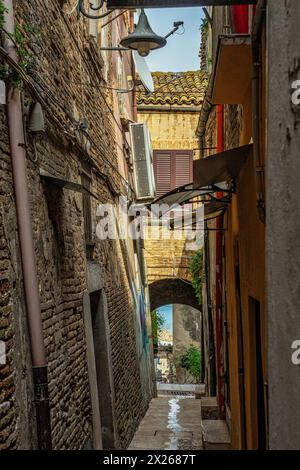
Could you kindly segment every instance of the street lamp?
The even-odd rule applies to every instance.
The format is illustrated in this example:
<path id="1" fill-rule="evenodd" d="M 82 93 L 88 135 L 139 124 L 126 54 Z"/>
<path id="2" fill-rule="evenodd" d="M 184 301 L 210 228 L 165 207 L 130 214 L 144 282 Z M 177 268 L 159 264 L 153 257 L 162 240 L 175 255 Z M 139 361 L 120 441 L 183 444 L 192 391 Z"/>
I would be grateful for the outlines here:
<path id="1" fill-rule="evenodd" d="M 156 34 L 152 29 L 150 25 L 144 9 L 142 8 L 138 23 L 134 31 L 127 36 L 121 39 L 119 46 L 109 47 L 101 47 L 100 50 L 121 51 L 132 50 L 136 50 L 141 57 L 146 57 L 150 52 L 150 51 L 164 47 L 167 43 L 167 39 L 177 31 L 181 27 L 184 25 L 183 21 L 174 22 L 172 30 L 164 37 Z M 112 9 L 101 15 L 94 16 L 93 14 L 89 14 L 84 8 L 84 0 L 79 0 L 78 5 L 78 15 L 82 14 L 86 17 L 92 19 L 98 19 L 107 16 L 113 12 Z M 105 0 L 99 0 L 99 5 L 93 7 L 90 3 L 90 8 L 95 11 L 100 10 L 104 4 Z M 119 15 L 118 15 L 107 23 L 108 24 L 115 20 Z"/>
<path id="2" fill-rule="evenodd" d="M 164 47 L 166 45 L 167 41 L 165 37 L 159 36 L 153 31 L 150 25 L 147 17 L 145 13 L 144 9 L 142 9 L 139 19 L 138 23 L 134 31 L 120 41 L 120 46 L 134 50 L 135 50 L 143 57 L 147 56 L 150 51 L 160 48 Z"/>

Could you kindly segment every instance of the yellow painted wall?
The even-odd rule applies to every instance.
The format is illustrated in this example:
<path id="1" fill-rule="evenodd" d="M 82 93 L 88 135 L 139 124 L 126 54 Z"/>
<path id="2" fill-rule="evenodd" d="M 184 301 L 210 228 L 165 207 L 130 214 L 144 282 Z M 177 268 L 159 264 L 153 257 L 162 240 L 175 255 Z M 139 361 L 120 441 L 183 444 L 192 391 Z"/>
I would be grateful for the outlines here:
<path id="1" fill-rule="evenodd" d="M 260 221 L 257 213 L 255 179 L 253 156 L 251 156 L 244 166 L 237 180 L 237 190 L 227 211 L 225 217 L 224 226 L 228 228 L 225 232 L 225 262 L 226 304 L 227 318 L 230 396 L 230 413 L 231 441 L 232 449 L 241 449 L 243 445 L 243 430 L 242 413 L 243 409 L 242 392 L 243 380 L 245 392 L 245 409 L 247 449 L 256 449 L 258 444 L 256 406 L 256 370 L 255 331 L 254 316 L 250 307 L 249 296 L 260 302 L 263 367 L 264 383 L 267 379 L 265 311 L 265 227 Z M 252 133 L 251 84 L 249 80 L 249 89 L 242 107 L 240 128 L 235 132 L 240 132 L 239 144 L 243 145 L 251 143 Z M 210 286 L 213 315 L 215 315 L 215 232 L 209 232 L 210 248 Z M 207 124 L 205 138 L 205 146 L 215 146 L 215 135 L 214 131 L 215 115 L 212 110 Z M 225 127 L 225 135 L 228 139 L 228 148 L 236 146 L 237 142 L 230 144 L 230 134 L 237 140 L 233 129 Z M 236 265 L 240 269 L 240 299 L 238 293 L 236 279 Z M 240 373 L 242 352 L 244 356 L 244 378 Z M 262 138 L 264 134 L 263 124 L 264 120 L 262 117 Z M 243 337 L 243 350 L 239 342 Z M 242 324 L 240 324 L 240 308 L 241 312 Z M 211 154 L 215 151 L 208 151 L 207 154 Z M 261 150 L 264 154 L 264 144 Z"/>
<path id="2" fill-rule="evenodd" d="M 247 449 L 253 449 L 257 448 L 256 385 L 256 360 L 254 344 L 254 338 L 255 326 L 253 313 L 250 308 L 249 296 L 260 302 L 262 343 L 264 375 L 264 382 L 266 378 L 265 317 L 265 229 L 258 217 L 256 206 L 256 196 L 253 155 L 246 163 L 241 172 L 237 181 L 237 193 L 228 212 L 228 230 L 225 236 L 226 258 L 227 309 L 228 313 L 231 404 L 232 438 L 232 449 L 239 449 L 242 445 L 242 428 L 241 413 L 242 407 L 239 377 L 239 359 L 238 340 L 241 333 L 238 324 L 238 317 L 239 301 L 236 288 L 235 267 L 238 263 L 240 272 L 242 325 L 243 335 L 244 370 L 245 398 Z M 243 116 L 241 140 L 240 145 L 249 143 L 252 133 L 250 99 L 243 105 Z"/>

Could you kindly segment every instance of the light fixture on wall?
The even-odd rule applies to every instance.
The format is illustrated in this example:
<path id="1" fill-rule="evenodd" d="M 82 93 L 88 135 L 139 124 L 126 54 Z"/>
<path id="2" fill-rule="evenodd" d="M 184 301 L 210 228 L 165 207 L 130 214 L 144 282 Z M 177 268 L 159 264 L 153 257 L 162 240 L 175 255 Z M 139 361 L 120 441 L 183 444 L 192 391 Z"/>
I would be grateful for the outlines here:
<path id="1" fill-rule="evenodd" d="M 140 15 L 138 23 L 134 31 L 120 41 L 120 45 L 125 48 L 136 50 L 142 57 L 146 57 L 150 51 L 164 47 L 167 43 L 167 38 L 176 32 L 176 31 L 185 24 L 181 21 L 173 23 L 174 28 L 164 37 L 157 35 L 152 29 L 150 25 L 146 14 L 143 8 Z"/>
<path id="2" fill-rule="evenodd" d="M 113 47 L 101 47 L 100 50 L 120 51 L 124 51 L 133 50 L 137 51 L 140 56 L 145 57 L 153 50 L 164 47 L 167 43 L 167 39 L 172 35 L 177 32 L 180 27 L 183 27 L 184 23 L 183 21 L 174 22 L 172 30 L 165 36 L 158 36 L 152 29 L 150 25 L 147 17 L 143 9 L 142 9 L 137 26 L 133 32 L 128 34 L 126 37 L 121 39 L 119 46 Z"/>
<path id="3" fill-rule="evenodd" d="M 141 57 L 146 57 L 150 52 L 150 51 L 164 47 L 167 43 L 167 39 L 172 35 L 178 31 L 178 29 L 184 25 L 183 21 L 174 22 L 172 30 L 165 36 L 159 36 L 153 31 L 150 25 L 144 9 L 142 9 L 139 19 L 134 31 L 127 36 L 121 39 L 119 46 L 111 47 L 101 47 L 100 50 L 119 51 L 136 50 Z M 114 11 L 110 10 L 101 15 L 96 16 L 87 12 L 84 7 L 84 0 L 79 0 L 77 10 L 78 8 L 78 17 L 81 13 L 86 17 L 92 19 L 98 19 L 107 16 Z M 101 9 L 104 4 L 105 0 L 98 0 L 101 2 L 96 6 L 90 5 L 90 9 L 96 11 Z M 121 15 L 117 15 L 112 21 L 118 18 Z"/>
<path id="4" fill-rule="evenodd" d="M 152 29 L 150 25 L 147 17 L 145 13 L 144 9 L 142 9 L 139 19 L 138 23 L 134 31 L 120 41 L 120 45 L 126 48 L 136 50 L 143 57 L 147 56 L 151 50 L 153 50 L 164 47 L 168 41 L 164 37 L 156 35 Z"/>

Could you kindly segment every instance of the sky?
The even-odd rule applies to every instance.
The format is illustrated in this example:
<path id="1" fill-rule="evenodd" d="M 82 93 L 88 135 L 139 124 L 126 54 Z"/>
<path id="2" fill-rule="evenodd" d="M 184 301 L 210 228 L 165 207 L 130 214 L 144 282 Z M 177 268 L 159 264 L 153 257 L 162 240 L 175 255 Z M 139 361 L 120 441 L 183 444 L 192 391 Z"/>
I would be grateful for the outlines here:
<path id="1" fill-rule="evenodd" d="M 200 44 L 200 30 L 201 20 L 204 15 L 202 8 L 178 8 L 150 9 L 146 10 L 149 22 L 155 33 L 164 36 L 172 30 L 174 21 L 184 20 L 185 33 L 182 35 L 174 34 L 168 40 L 167 45 L 163 48 L 152 52 L 146 57 L 146 61 L 151 71 L 172 71 L 176 72 L 199 69 L 199 58 L 198 56 Z"/>
<path id="2" fill-rule="evenodd" d="M 162 315 L 164 319 L 164 324 L 163 328 L 172 333 L 173 331 L 173 309 L 172 305 L 167 305 L 157 309 Z"/>

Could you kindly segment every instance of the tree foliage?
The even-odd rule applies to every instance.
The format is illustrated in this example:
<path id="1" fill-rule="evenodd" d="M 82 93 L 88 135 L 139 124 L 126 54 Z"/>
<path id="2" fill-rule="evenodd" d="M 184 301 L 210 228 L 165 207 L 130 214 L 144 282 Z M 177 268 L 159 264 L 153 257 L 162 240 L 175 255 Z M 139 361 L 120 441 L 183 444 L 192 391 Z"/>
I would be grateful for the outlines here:
<path id="1" fill-rule="evenodd" d="M 201 351 L 194 346 L 195 345 L 190 345 L 190 347 L 186 349 L 186 350 L 179 358 L 179 365 L 184 369 L 195 379 L 197 383 L 199 383 L 201 379 Z"/>
<path id="2" fill-rule="evenodd" d="M 192 284 L 194 288 L 196 297 L 200 306 L 202 303 L 202 290 L 203 268 L 203 250 L 201 249 L 196 252 L 196 253 L 192 259 L 190 266 L 190 271 L 192 278 Z"/>

